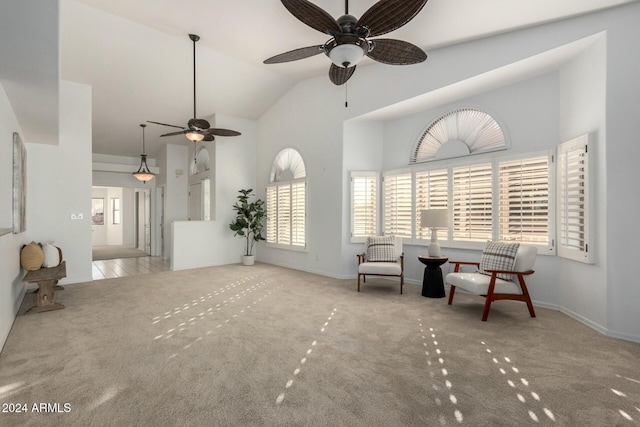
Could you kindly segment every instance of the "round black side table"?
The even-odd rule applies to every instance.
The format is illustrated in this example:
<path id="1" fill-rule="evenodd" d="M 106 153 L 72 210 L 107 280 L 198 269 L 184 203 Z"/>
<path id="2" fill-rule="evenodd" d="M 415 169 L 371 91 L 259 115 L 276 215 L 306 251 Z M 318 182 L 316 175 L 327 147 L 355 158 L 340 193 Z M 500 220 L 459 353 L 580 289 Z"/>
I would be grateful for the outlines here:
<path id="1" fill-rule="evenodd" d="M 448 261 L 448 257 L 440 257 L 418 256 L 418 260 L 426 266 L 424 272 L 422 294 L 423 297 L 437 298 L 441 298 L 445 297 L 445 292 L 442 271 L 440 267 L 443 264 Z"/>

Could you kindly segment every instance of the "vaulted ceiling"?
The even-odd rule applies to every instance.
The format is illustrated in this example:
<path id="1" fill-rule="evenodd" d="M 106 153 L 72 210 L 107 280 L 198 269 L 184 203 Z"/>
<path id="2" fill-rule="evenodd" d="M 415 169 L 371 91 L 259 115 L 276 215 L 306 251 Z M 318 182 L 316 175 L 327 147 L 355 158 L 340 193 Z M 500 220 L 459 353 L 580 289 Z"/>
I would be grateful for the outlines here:
<path id="1" fill-rule="evenodd" d="M 93 153 L 138 156 L 140 149 L 140 124 L 148 120 L 183 125 L 191 118 L 193 106 L 192 41 L 187 37 L 190 32 L 201 36 L 197 46 L 198 117 L 217 113 L 256 119 L 300 80 L 327 74 L 330 62 L 324 55 L 279 65 L 263 65 L 264 59 L 291 49 L 324 43 L 328 37 L 304 24 L 291 15 L 278 0 L 60 0 L 60 69 L 62 78 L 91 85 L 93 102 Z M 552 21 L 630 2 L 635 0 L 484 0 L 430 0 L 419 14 L 404 27 L 385 36 L 410 41 L 428 52 L 436 48 Z M 152 156 L 167 139 L 157 137 L 171 129 L 150 125 L 147 129 L 147 152 Z M 315 0 L 316 4 L 337 18 L 344 13 L 344 0 Z M 376 0 L 351 0 L 348 12 L 357 17 L 363 14 Z M 371 60 L 365 59 L 359 67 L 372 64 Z M 0 72 L 0 78 L 6 79 L 7 72 Z"/>

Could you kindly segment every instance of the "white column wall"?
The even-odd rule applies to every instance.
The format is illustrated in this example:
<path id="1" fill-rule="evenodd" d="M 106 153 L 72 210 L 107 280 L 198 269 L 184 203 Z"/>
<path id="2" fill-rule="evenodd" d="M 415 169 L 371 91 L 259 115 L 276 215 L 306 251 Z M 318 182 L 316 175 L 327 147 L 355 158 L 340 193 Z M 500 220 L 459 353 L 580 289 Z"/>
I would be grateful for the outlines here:
<path id="1" fill-rule="evenodd" d="M 59 283 L 64 284 L 88 281 L 92 281 L 91 262 L 91 145 L 91 88 L 85 85 L 61 80 L 60 89 L 60 145 L 27 144 L 28 151 L 27 184 L 27 239 L 42 242 L 54 242 L 62 248 L 64 257 L 67 263 L 67 277 Z M 82 213 L 83 220 L 71 220 L 71 213 Z"/>

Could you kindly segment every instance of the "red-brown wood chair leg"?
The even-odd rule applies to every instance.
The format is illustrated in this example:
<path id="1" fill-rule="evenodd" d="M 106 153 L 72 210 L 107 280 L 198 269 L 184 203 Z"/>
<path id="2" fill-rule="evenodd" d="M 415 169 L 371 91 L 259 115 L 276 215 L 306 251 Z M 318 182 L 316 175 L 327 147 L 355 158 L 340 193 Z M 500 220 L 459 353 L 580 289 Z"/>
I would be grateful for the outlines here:
<path id="1" fill-rule="evenodd" d="M 493 297 L 495 286 L 495 282 L 497 277 L 496 273 L 492 273 L 492 275 L 487 294 L 485 297 L 485 304 L 483 313 L 482 317 L 482 321 L 487 321 L 492 301 L 493 301 Z"/>
<path id="2" fill-rule="evenodd" d="M 486 299 L 484 309 L 482 317 L 482 321 L 487 321 L 490 309 L 491 304 L 492 302 L 492 300 L 487 294 Z"/>
<path id="3" fill-rule="evenodd" d="M 522 275 L 518 275 L 518 277 L 521 287 L 521 289 L 525 298 L 525 301 L 529 310 L 530 316 L 535 318 L 536 317 L 535 313 L 530 296 L 523 277 Z"/>
<path id="4" fill-rule="evenodd" d="M 401 279 L 400 286 L 401 294 L 403 294 L 403 289 L 404 277 L 405 276 L 401 275 Z"/>
<path id="5" fill-rule="evenodd" d="M 452 303 L 455 292 L 456 287 L 452 285 L 450 287 L 449 299 L 448 300 L 448 305 L 452 305 Z"/>
<path id="6" fill-rule="evenodd" d="M 357 291 L 360 292 L 360 279 L 361 275 L 359 273 L 358 276 L 358 286 Z"/>

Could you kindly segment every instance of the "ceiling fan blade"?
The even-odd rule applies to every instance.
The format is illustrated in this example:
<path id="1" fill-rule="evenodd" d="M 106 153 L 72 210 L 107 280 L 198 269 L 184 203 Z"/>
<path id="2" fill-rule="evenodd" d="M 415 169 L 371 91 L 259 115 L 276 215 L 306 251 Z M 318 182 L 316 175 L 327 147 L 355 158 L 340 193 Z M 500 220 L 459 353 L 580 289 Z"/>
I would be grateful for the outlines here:
<path id="1" fill-rule="evenodd" d="M 205 134 L 203 140 L 204 141 L 214 141 L 215 139 L 214 135 L 210 134 Z"/>
<path id="2" fill-rule="evenodd" d="M 206 131 L 207 136 L 208 135 L 226 136 L 228 137 L 237 136 L 241 135 L 241 133 L 233 130 L 218 128 L 211 128 Z"/>
<path id="3" fill-rule="evenodd" d="M 365 12 L 360 18 L 356 24 L 356 32 L 360 28 L 364 27 L 368 29 L 369 33 L 368 37 L 373 37 L 388 33 L 401 27 L 407 23 L 417 15 L 427 2 L 429 0 L 380 0 Z"/>
<path id="4" fill-rule="evenodd" d="M 408 42 L 394 39 L 373 39 L 373 49 L 366 55 L 379 62 L 392 65 L 406 65 L 419 63 L 427 60 L 427 54 L 420 48 Z"/>
<path id="5" fill-rule="evenodd" d="M 337 66 L 332 63 L 329 72 L 329 77 L 332 82 L 336 85 L 341 85 L 347 82 L 347 81 L 353 74 L 355 72 L 356 66 L 346 68 Z"/>
<path id="6" fill-rule="evenodd" d="M 173 132 L 161 135 L 160 136 L 160 137 L 171 136 L 179 135 L 183 135 L 188 131 L 186 130 L 183 131 Z"/>
<path id="7" fill-rule="evenodd" d="M 280 54 L 274 56 L 265 60 L 263 64 L 272 64 L 288 62 L 302 59 L 317 55 L 324 52 L 321 44 L 316 46 L 311 46 L 297 49 L 293 50 Z"/>
<path id="8" fill-rule="evenodd" d="M 331 35 L 339 34 L 342 31 L 340 26 L 334 18 L 321 8 L 314 4 L 306 0 L 282 0 L 283 5 L 298 19 L 305 24 L 323 33 Z"/>
<path id="9" fill-rule="evenodd" d="M 184 127 L 175 125 L 168 124 L 152 121 L 146 121 L 149 123 L 161 125 L 165 126 L 178 128 L 181 129 L 185 129 Z"/>
<path id="10" fill-rule="evenodd" d="M 204 130 L 210 129 L 210 125 L 208 121 L 203 119 L 202 119 L 193 118 L 189 120 L 188 125 L 189 129 Z"/>

